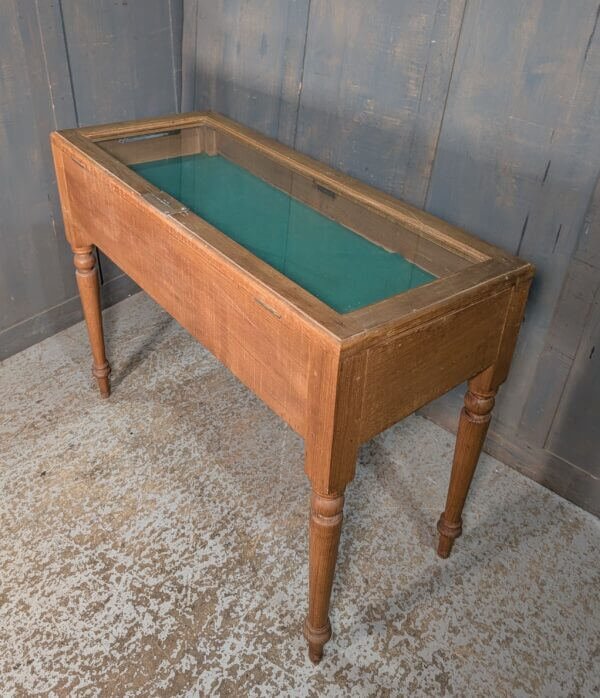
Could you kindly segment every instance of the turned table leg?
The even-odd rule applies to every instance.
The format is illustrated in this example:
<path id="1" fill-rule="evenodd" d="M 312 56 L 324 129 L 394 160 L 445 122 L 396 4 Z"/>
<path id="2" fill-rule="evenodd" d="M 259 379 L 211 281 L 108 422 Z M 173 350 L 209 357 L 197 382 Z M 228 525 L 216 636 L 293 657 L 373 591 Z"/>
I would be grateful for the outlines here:
<path id="1" fill-rule="evenodd" d="M 311 483 L 311 493 L 309 527 L 309 596 L 308 613 L 304 626 L 304 634 L 308 644 L 309 659 L 316 664 L 322 659 L 324 646 L 331 636 L 331 627 L 328 615 L 342 522 L 345 490 L 354 477 L 359 441 L 359 432 L 366 359 L 366 352 L 343 357 L 338 350 L 328 352 L 317 342 L 309 358 L 305 447 L 305 471 Z"/>
<path id="2" fill-rule="evenodd" d="M 73 247 L 76 277 L 93 357 L 92 374 L 97 380 L 100 391 L 101 397 L 106 398 L 110 393 L 110 385 L 109 381 L 110 367 L 105 355 L 100 298 L 100 293 L 97 268 L 92 246 Z"/>
<path id="3" fill-rule="evenodd" d="M 490 386 L 486 371 L 469 381 L 458 429 L 453 463 L 445 510 L 441 515 L 437 527 L 440 535 L 437 552 L 440 557 L 447 558 L 451 551 L 454 540 L 462 534 L 462 511 L 488 429 L 495 398 L 496 390 Z"/>
<path id="4" fill-rule="evenodd" d="M 312 662 L 317 663 L 322 659 L 324 645 L 331 638 L 331 627 L 328 615 L 332 587 L 342 523 L 344 498 L 343 494 L 323 496 L 313 490 L 311 497 L 311 503 L 309 523 L 309 609 L 304 628 L 304 634 L 308 644 L 309 656 Z"/>

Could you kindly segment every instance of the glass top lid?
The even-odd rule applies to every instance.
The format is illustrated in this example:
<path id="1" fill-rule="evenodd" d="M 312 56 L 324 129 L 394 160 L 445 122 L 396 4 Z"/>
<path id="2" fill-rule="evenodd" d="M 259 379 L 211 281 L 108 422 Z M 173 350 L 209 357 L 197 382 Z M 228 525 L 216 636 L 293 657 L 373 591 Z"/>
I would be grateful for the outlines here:
<path id="1" fill-rule="evenodd" d="M 165 191 L 212 225 L 340 313 L 347 313 L 435 280 L 437 276 L 409 260 L 399 252 L 388 250 L 296 198 L 219 152 L 194 152 L 164 147 L 153 133 L 144 144 L 136 138 L 98 143 L 162 191 Z"/>

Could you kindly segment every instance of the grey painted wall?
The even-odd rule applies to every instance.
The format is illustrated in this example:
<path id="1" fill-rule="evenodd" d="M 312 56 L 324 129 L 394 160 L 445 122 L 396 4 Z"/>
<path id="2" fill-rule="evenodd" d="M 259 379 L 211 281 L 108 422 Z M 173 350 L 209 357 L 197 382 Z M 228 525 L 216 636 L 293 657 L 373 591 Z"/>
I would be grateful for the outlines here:
<path id="1" fill-rule="evenodd" d="M 458 225 L 535 263 L 538 270 L 510 379 L 501 392 L 487 448 L 501 458 L 583 506 L 600 514 L 600 431 L 596 427 L 600 410 L 600 190 L 597 186 L 600 163 L 600 7 L 597 0 L 415 0 L 253 0 L 184 0 L 182 108 L 213 108 Z M 455 428 L 462 399 L 462 388 L 434 403 L 425 413 L 448 426 Z"/>
<path id="2" fill-rule="evenodd" d="M 70 254 L 64 237 L 48 139 L 52 129 L 176 112 L 180 107 L 181 75 L 182 0 L 2 0 L 0 7 L 0 360 L 82 318 Z M 133 283 L 104 257 L 101 262 L 104 303 L 114 302 L 136 289 Z"/>
<path id="3" fill-rule="evenodd" d="M 69 252 L 64 240 L 48 142 L 50 129 L 201 108 L 213 108 L 380 188 L 428 210 L 536 263 L 538 271 L 511 375 L 499 398 L 487 449 L 584 507 L 600 514 L 600 433 L 596 427 L 600 404 L 600 41 L 598 0 L 372 0 L 90 0 L 4 0 L 0 12 L 0 359 L 81 318 Z M 117 300 L 136 288 L 108 259 L 100 258 L 105 302 Z M 426 415 L 455 428 L 463 392 L 457 389 L 427 409 Z"/>

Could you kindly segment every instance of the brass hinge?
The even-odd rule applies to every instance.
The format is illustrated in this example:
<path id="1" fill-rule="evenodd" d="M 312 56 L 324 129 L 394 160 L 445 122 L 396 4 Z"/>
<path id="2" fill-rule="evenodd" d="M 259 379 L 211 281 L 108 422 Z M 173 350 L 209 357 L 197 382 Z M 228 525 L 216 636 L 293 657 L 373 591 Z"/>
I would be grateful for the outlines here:
<path id="1" fill-rule="evenodd" d="M 161 191 L 157 194 L 153 192 L 145 192 L 141 195 L 145 200 L 157 208 L 166 215 L 174 215 L 187 212 L 189 209 L 165 192 Z"/>

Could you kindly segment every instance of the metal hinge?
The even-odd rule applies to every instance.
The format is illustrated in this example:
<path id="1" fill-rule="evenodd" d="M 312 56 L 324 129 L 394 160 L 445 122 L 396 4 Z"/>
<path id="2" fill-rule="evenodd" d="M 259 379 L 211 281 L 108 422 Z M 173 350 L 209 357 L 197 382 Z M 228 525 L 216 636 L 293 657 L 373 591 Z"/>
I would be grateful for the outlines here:
<path id="1" fill-rule="evenodd" d="M 165 192 L 161 191 L 157 194 L 153 192 L 144 192 L 142 195 L 143 198 L 157 208 L 166 215 L 174 215 L 187 212 L 189 209 Z"/>

